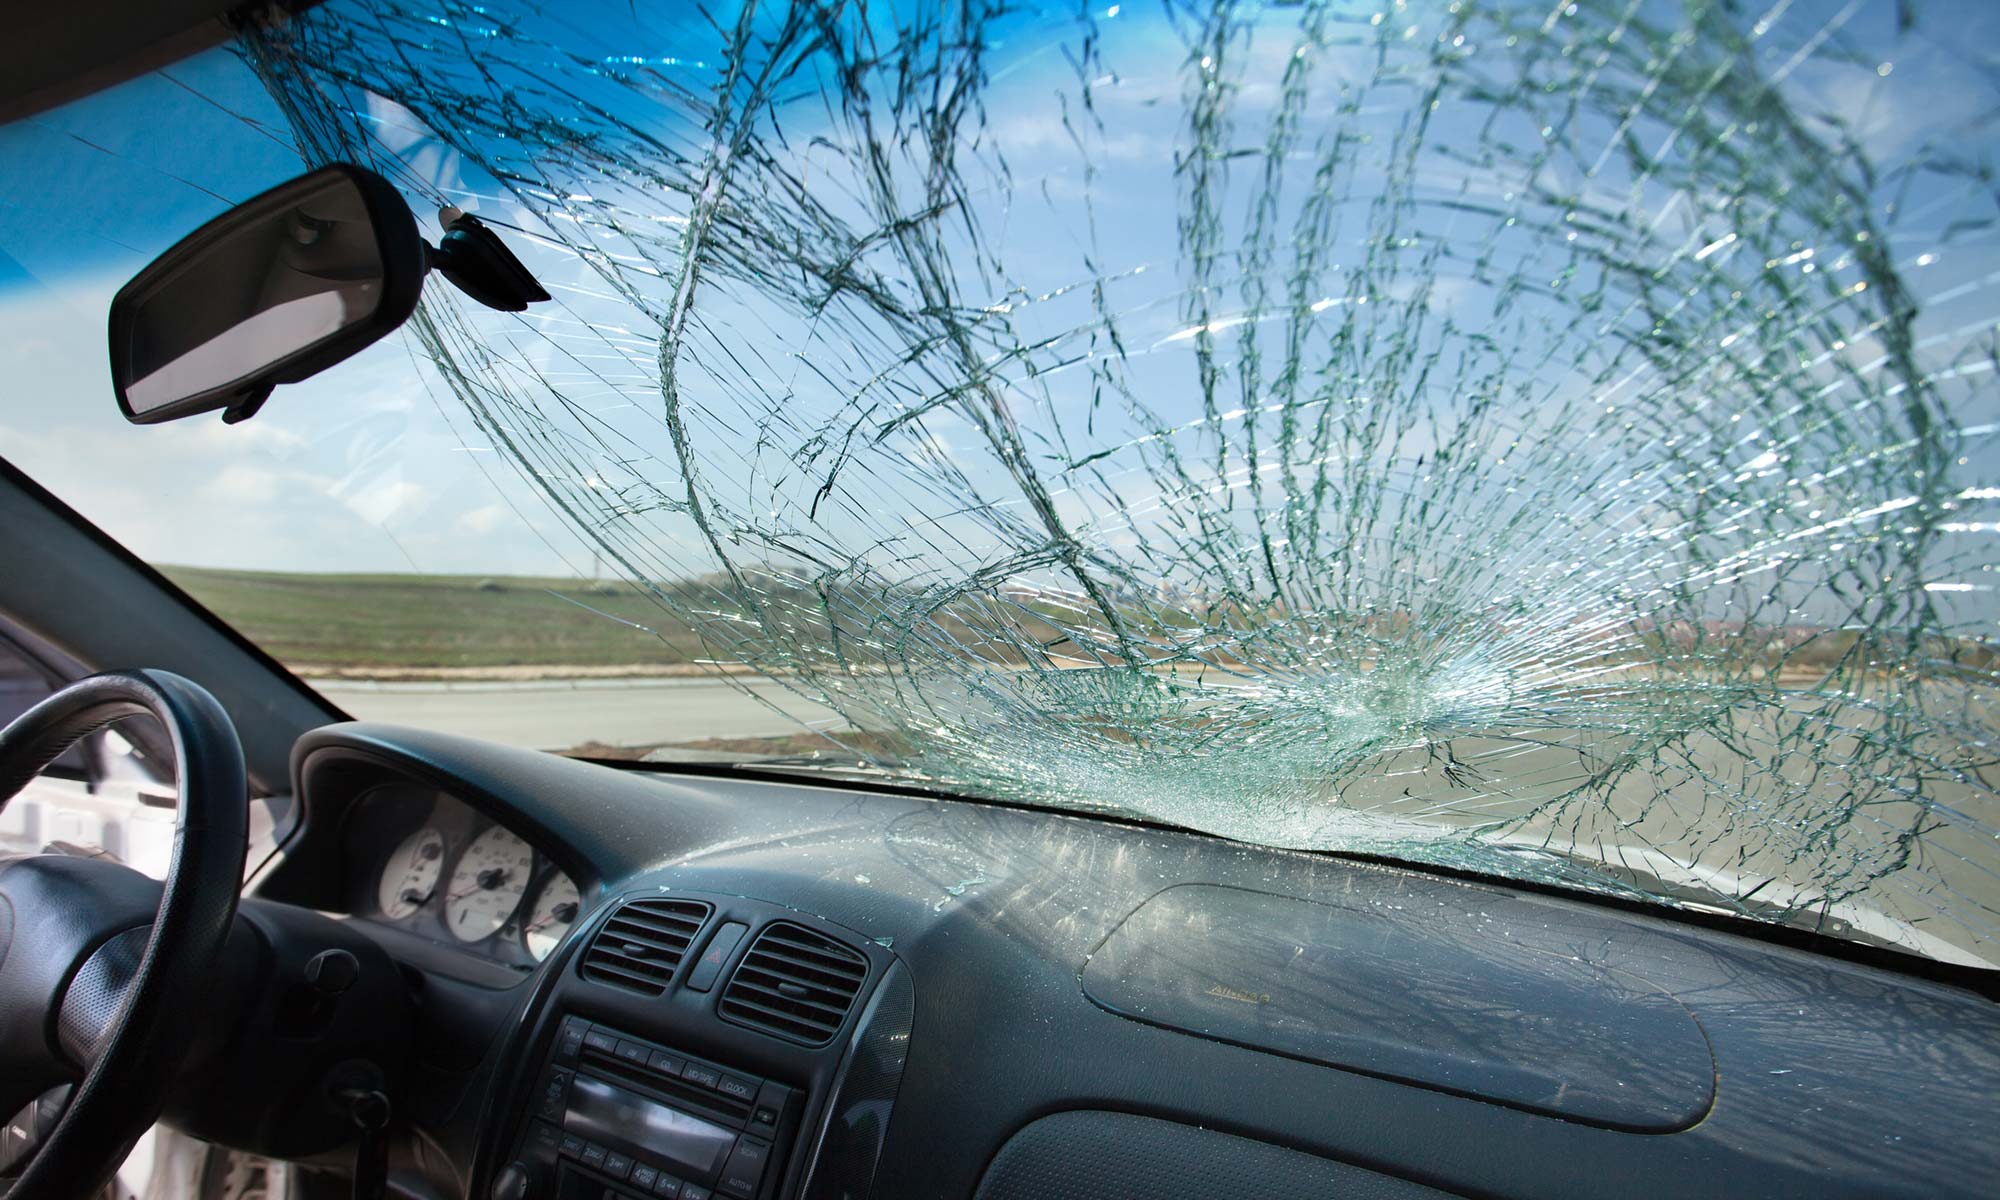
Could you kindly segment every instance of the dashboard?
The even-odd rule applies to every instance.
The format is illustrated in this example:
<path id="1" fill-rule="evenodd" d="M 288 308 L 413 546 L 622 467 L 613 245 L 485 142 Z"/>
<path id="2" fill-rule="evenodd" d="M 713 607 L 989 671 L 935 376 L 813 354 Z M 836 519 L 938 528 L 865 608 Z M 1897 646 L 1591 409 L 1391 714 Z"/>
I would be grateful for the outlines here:
<path id="1" fill-rule="evenodd" d="M 254 886 L 258 901 L 338 911 L 393 959 L 412 993 L 415 1030 L 398 1110 L 413 1142 L 396 1157 L 402 1194 L 560 1200 L 1166 1200 L 1183 1195 L 1570 1198 L 1665 1194 L 1990 1196 L 2000 1185 L 2000 1006 L 1986 977 L 1774 933 L 1750 938 L 1725 924 L 1348 858 L 1278 852 L 1173 830 L 933 797 L 722 775 L 626 771 L 397 726 L 345 723 L 305 733 L 293 752 L 301 824 Z"/>
<path id="2" fill-rule="evenodd" d="M 579 916 L 580 898 L 577 886 L 546 854 L 506 827 L 442 790 L 403 783 L 384 783 L 359 795 L 348 818 L 347 860 L 356 867 L 348 879 L 346 910 L 373 924 L 395 929 L 494 963 L 526 970 L 548 958 Z"/>

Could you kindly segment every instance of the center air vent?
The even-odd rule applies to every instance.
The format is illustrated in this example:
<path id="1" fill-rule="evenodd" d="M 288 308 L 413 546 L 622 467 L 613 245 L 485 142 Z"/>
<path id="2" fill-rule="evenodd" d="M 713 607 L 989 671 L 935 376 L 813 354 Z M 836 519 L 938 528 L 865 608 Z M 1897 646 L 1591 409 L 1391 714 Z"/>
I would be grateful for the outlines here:
<path id="1" fill-rule="evenodd" d="M 739 964 L 721 998 L 718 1011 L 726 1019 L 808 1045 L 823 1045 L 837 1032 L 867 976 L 868 964 L 859 954 L 826 937 L 797 925 L 781 922 L 766 927 Z"/>
<path id="2" fill-rule="evenodd" d="M 652 898 L 629 901 L 616 911 L 594 938 L 580 968 L 584 978 L 653 996 L 663 995 L 674 973 L 713 908 L 705 902 L 679 899 Z"/>

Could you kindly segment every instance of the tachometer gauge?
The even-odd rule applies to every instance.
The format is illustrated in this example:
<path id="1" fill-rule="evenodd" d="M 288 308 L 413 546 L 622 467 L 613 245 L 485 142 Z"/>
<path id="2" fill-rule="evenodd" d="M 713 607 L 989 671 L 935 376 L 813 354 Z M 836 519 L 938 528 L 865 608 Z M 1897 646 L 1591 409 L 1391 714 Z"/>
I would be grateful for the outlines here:
<path id="1" fill-rule="evenodd" d="M 394 920 L 406 918 L 417 912 L 434 894 L 442 868 L 444 853 L 444 836 L 438 829 L 424 828 L 407 837 L 391 855 L 383 871 L 378 888 L 378 903 L 383 913 Z"/>
<path id="2" fill-rule="evenodd" d="M 460 857 L 448 885 L 445 919 L 452 936 L 467 943 L 487 937 L 502 927 L 520 903 L 528 884 L 533 852 L 523 840 L 497 825 L 477 837 Z"/>
<path id="3" fill-rule="evenodd" d="M 532 904 L 529 917 L 522 930 L 524 946 L 535 961 L 543 961 L 566 934 L 579 912 L 579 894 L 576 885 L 566 876 L 558 872 L 550 875 L 542 884 Z"/>

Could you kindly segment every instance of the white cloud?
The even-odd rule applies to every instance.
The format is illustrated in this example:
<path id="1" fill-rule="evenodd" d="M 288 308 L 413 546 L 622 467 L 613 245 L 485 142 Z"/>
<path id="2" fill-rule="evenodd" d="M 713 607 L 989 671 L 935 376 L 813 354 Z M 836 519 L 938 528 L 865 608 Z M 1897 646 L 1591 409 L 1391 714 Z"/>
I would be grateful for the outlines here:
<path id="1" fill-rule="evenodd" d="M 211 503 L 255 505 L 269 504 L 278 498 L 284 482 L 277 473 L 263 467 L 241 463 L 231 463 L 199 489 L 202 498 Z"/>
<path id="2" fill-rule="evenodd" d="M 479 536 L 491 534 L 508 522 L 511 514 L 505 506 L 496 503 L 485 505 L 461 514 L 453 526 L 454 532 Z"/>

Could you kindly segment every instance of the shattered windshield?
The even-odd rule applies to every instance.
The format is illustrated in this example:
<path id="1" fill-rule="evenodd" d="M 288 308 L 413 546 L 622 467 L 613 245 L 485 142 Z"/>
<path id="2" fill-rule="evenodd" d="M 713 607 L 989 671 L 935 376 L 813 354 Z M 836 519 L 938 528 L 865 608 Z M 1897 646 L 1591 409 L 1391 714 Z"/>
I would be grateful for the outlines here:
<path id="1" fill-rule="evenodd" d="M 0 149 L 57 177 L 42 205 L 106 266 L 91 293 L 28 211 L 3 224 L 8 311 L 58 293 L 98 298 L 181 231 L 308 164 L 353 160 L 389 176 L 423 217 L 449 203 L 499 229 L 555 298 L 520 315 L 491 313 L 433 286 L 404 336 L 276 400 L 247 426 L 102 433 L 104 452 L 143 457 L 214 537 L 95 496 L 115 486 L 60 422 L 115 422 L 102 384 L 4 411 L 8 454 L 350 710 L 610 757 L 744 761 L 874 775 L 984 797 L 1139 817 L 1280 847 L 1361 852 L 1779 921 L 1960 962 L 1991 962 L 2000 904 L 1995 794 L 1996 330 L 1995 122 L 2000 15 L 1983 3 L 1411 2 L 682 6 L 337 0 L 120 90 L 10 128 Z M 92 205 L 140 205 L 161 227 L 73 226 L 87 183 Z M 205 156 L 136 123 L 166 104 Z"/>

